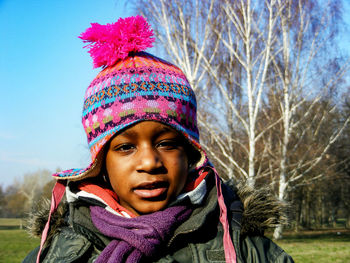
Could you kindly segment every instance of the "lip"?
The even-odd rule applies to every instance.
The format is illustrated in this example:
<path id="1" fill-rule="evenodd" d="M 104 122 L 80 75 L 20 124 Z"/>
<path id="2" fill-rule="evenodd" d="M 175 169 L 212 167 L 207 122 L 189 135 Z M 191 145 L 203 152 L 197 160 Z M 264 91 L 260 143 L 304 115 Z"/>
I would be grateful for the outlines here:
<path id="1" fill-rule="evenodd" d="M 169 185 L 169 183 L 165 181 L 154 181 L 150 182 L 144 182 L 140 184 L 133 188 L 133 192 L 138 196 L 141 198 L 146 199 L 156 198 L 161 196 L 167 192 Z"/>

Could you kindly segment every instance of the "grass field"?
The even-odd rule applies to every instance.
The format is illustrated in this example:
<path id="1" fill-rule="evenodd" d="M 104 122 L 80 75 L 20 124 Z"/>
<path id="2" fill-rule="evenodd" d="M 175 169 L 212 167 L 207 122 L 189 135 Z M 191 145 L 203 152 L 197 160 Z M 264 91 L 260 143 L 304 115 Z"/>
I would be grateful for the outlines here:
<path id="1" fill-rule="evenodd" d="M 338 263 L 350 263 L 350 231 L 343 230 L 338 233 L 334 231 L 322 231 L 304 232 L 300 234 L 289 233 L 285 233 L 285 238 L 277 243 L 294 258 L 295 262 L 308 263 L 323 263 L 327 262 Z M 30 238 L 24 230 L 0 230 L 0 263 L 13 263 L 21 262 L 28 253 L 30 251 L 39 245 L 39 239 Z"/>
<path id="2" fill-rule="evenodd" d="M 324 263 L 328 262 L 337 263 L 350 263 L 350 231 L 332 230 L 334 231 L 313 231 L 303 232 L 299 234 L 291 233 L 286 233 L 284 239 L 276 242 L 279 245 L 288 253 L 292 256 L 295 262 L 310 263 Z"/>
<path id="3" fill-rule="evenodd" d="M 38 239 L 30 238 L 27 233 L 23 230 L 0 230 L 0 263 L 17 263 L 22 261 L 28 253 L 30 251 L 40 244 L 40 240 Z"/>

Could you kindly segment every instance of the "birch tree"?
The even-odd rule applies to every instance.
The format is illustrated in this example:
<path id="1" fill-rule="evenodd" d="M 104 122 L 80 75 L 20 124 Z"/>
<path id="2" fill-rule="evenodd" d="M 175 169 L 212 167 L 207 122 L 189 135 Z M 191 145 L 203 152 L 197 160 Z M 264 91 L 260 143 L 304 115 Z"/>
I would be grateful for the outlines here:
<path id="1" fill-rule="evenodd" d="M 198 119 L 202 132 L 206 135 L 202 142 L 214 161 L 218 163 L 226 173 L 228 177 L 234 177 L 247 180 L 249 185 L 254 186 L 255 178 L 259 176 L 260 170 L 255 170 L 260 161 L 256 154 L 256 143 L 269 127 L 265 127 L 261 130 L 257 130 L 257 119 L 261 105 L 268 68 L 271 61 L 270 57 L 271 47 L 276 38 L 274 28 L 277 18 L 274 2 L 259 11 L 261 6 L 252 6 L 249 1 L 169 1 L 160 0 L 149 2 L 142 1 L 142 12 L 151 22 L 161 27 L 156 27 L 157 38 L 163 43 L 168 54 L 176 65 L 183 69 L 196 93 L 202 108 L 198 112 Z"/>
<path id="2" fill-rule="evenodd" d="M 278 89 L 277 94 L 281 94 L 279 101 L 279 110 L 282 121 L 281 125 L 280 144 L 274 153 L 278 155 L 279 163 L 278 167 L 279 173 L 273 180 L 277 187 L 278 198 L 285 201 L 292 185 L 296 185 L 320 178 L 326 174 L 326 170 L 320 170 L 311 177 L 306 176 L 315 171 L 326 156 L 330 148 L 337 140 L 349 122 L 349 117 L 336 126 L 332 125 L 332 115 L 339 105 L 334 102 L 333 97 L 343 80 L 344 75 L 349 69 L 349 60 L 341 63 L 331 47 L 338 15 L 340 6 L 339 1 L 329 1 L 326 5 L 317 1 L 295 1 L 291 0 L 285 1 L 277 0 L 277 4 L 280 11 L 278 13 L 281 33 L 274 49 L 281 50 L 281 52 L 272 57 L 273 71 L 276 75 L 274 86 Z M 281 227 L 277 227 L 274 233 L 274 238 L 281 238 Z M 321 132 L 327 128 L 329 131 L 327 138 L 320 139 Z"/>
<path id="3" fill-rule="evenodd" d="M 43 169 L 30 173 L 26 173 L 21 180 L 22 181 L 15 181 L 14 186 L 15 184 L 18 188 L 18 193 L 24 197 L 25 199 L 24 206 L 27 212 L 31 210 L 36 204 L 39 200 L 41 196 L 43 187 L 51 178 L 51 173 L 49 170 Z"/>

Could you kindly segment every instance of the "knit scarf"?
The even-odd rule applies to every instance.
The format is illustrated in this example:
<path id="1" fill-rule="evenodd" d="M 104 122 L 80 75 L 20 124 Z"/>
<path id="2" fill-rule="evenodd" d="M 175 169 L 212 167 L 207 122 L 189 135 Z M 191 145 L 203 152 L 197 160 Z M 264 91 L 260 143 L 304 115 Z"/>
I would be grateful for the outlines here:
<path id="1" fill-rule="evenodd" d="M 123 262 L 130 263 L 140 262 L 141 259 L 153 257 L 159 252 L 161 247 L 168 241 L 176 227 L 186 220 L 190 215 L 192 210 L 185 206 L 178 206 L 170 207 L 162 211 L 158 211 L 153 213 L 133 218 L 127 218 L 112 214 L 101 207 L 91 205 L 90 210 L 92 220 L 97 229 L 107 236 L 113 239 L 100 254 L 95 263 L 100 263 L 104 262 L 111 263 L 119 263 Z"/>

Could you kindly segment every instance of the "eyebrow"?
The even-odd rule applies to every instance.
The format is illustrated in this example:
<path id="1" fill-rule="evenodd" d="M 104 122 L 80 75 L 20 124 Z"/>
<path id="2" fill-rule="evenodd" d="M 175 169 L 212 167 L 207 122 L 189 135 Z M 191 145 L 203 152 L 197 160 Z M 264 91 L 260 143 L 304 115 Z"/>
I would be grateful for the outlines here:
<path id="1" fill-rule="evenodd" d="M 162 126 L 162 127 L 156 129 L 153 137 L 157 137 L 165 133 L 170 132 L 175 133 L 177 137 L 178 136 L 181 136 L 179 132 L 178 132 L 174 129 L 166 126 Z M 128 137 L 134 137 L 138 134 L 137 133 L 129 129 L 128 129 L 124 131 L 122 131 L 119 135 L 119 136 Z"/>

